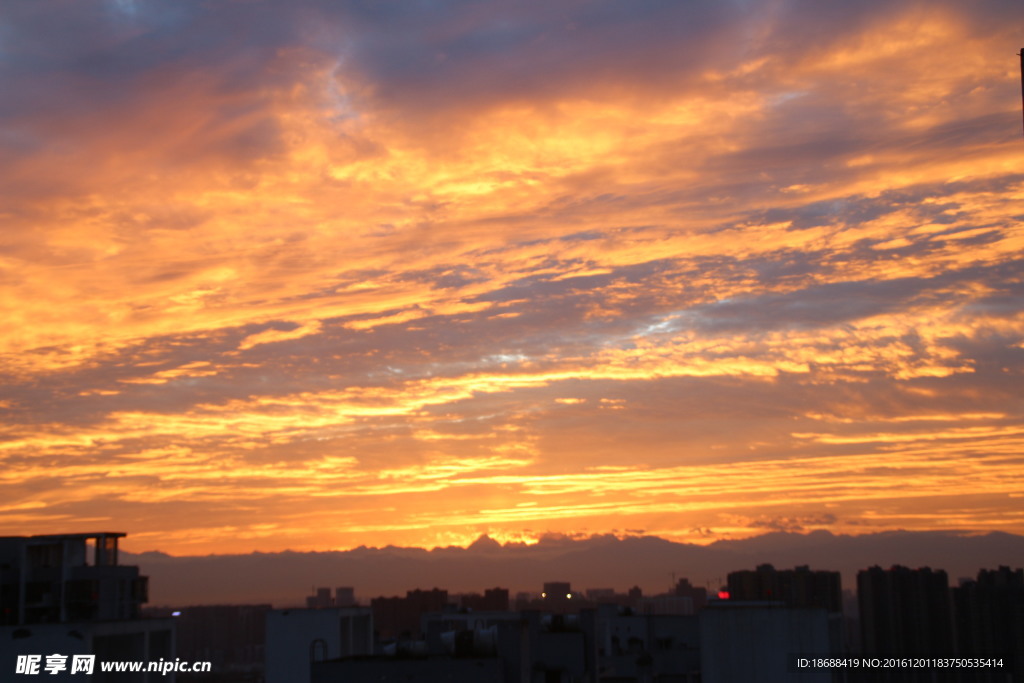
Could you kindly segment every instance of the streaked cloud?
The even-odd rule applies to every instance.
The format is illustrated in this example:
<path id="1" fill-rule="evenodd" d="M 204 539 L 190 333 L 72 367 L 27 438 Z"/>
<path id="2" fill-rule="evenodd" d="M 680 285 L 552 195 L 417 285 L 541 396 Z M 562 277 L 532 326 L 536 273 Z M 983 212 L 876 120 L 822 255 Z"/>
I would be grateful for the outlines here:
<path id="1" fill-rule="evenodd" d="M 852 533 L 898 528 L 1024 531 L 1011 497 L 1020 490 L 1024 184 L 1015 29 L 1024 18 L 1020 3 L 737 2 L 373 3 L 46 2 L 12 5 L 0 46 L 0 147 L 0 313 L 7 329 L 0 337 L 0 534 L 123 528 L 147 548 L 181 552 L 467 542 L 485 532 L 500 540 L 610 531 L 623 523 L 670 538 L 703 542 L 779 529 L 827 528 Z"/>

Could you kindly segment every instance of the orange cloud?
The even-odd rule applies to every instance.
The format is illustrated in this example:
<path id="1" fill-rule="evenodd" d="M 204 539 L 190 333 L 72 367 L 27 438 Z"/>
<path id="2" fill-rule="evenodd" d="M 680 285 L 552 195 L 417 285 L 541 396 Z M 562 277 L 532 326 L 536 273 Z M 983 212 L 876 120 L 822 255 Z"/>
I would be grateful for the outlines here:
<path id="1" fill-rule="evenodd" d="M 720 3 L 526 6 L 497 3 L 456 12 L 441 2 L 429 15 L 410 4 L 377 10 L 302 3 L 241 15 L 231 7 L 101 16 L 82 6 L 43 22 L 44 9 L 18 8 L 0 87 L 13 96 L 0 117 L 0 183 L 9 188 L 0 240 L 0 464 L 4 533 L 63 531 L 53 525 L 126 527 L 145 547 L 194 551 L 239 549 L 471 540 L 484 531 L 506 539 L 615 528 L 622 513 L 652 532 L 685 541 L 756 533 L 776 523 L 854 531 L 955 526 L 1024 532 L 1010 497 L 1018 488 L 1021 304 L 1024 198 L 1012 19 L 1000 3 L 809 5 L 755 2 L 741 12 Z"/>

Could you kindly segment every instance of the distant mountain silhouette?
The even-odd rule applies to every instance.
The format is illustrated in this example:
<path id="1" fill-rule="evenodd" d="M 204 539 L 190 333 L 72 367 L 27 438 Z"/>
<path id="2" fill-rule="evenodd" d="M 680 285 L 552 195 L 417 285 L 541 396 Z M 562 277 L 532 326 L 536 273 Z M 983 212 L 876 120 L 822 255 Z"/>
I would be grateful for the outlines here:
<path id="1" fill-rule="evenodd" d="M 729 572 L 769 563 L 781 569 L 800 565 L 843 572 L 843 588 L 855 588 L 856 571 L 874 565 L 928 566 L 946 570 L 954 586 L 960 577 L 974 577 L 981 568 L 1024 565 L 1024 536 L 1002 533 L 971 535 L 954 532 L 891 532 L 853 536 L 818 531 L 806 534 L 778 532 L 742 540 L 719 541 L 707 546 L 677 543 L 650 536 L 615 537 L 607 534 L 578 539 L 548 535 L 535 545 L 501 544 L 484 535 L 467 548 L 357 548 L 349 551 L 256 553 L 251 554 L 174 557 L 158 552 L 122 553 L 122 564 L 138 564 L 150 579 L 151 605 L 215 604 L 269 602 L 281 607 L 301 605 L 314 586 L 354 586 L 361 604 L 378 595 L 404 595 L 407 589 L 440 587 L 453 592 L 479 592 L 497 585 L 515 591 L 539 592 L 545 581 L 570 581 L 575 589 L 614 588 L 622 593 L 635 584 L 649 594 L 667 591 L 674 576 L 717 590 Z"/>

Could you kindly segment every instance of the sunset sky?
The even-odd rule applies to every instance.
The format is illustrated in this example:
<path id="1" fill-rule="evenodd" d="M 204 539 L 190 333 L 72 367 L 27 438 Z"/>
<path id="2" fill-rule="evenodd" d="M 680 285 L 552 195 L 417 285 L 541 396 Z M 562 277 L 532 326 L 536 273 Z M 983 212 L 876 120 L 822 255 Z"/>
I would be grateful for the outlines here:
<path id="1" fill-rule="evenodd" d="M 302 0 L 2 0 L 0 20 L 0 536 L 104 530 L 128 532 L 124 548 L 181 554 L 467 544 L 485 532 L 501 542 L 536 540 L 540 535 L 646 534 L 695 543 L 787 530 L 858 534 L 890 529 L 1024 532 L 1024 140 L 1018 51 L 1024 46 L 1024 4 L 1020 0 L 940 1 L 692 0 Z"/>

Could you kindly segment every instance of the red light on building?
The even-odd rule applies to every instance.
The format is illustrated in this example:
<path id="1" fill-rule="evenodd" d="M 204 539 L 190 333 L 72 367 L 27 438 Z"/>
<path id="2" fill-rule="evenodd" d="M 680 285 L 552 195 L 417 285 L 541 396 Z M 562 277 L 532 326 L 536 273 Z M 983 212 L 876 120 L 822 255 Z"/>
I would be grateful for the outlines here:
<path id="1" fill-rule="evenodd" d="M 730 596 L 729 592 L 725 590 L 720 590 L 718 593 L 718 598 L 722 600 L 727 600 L 731 597 Z"/>

